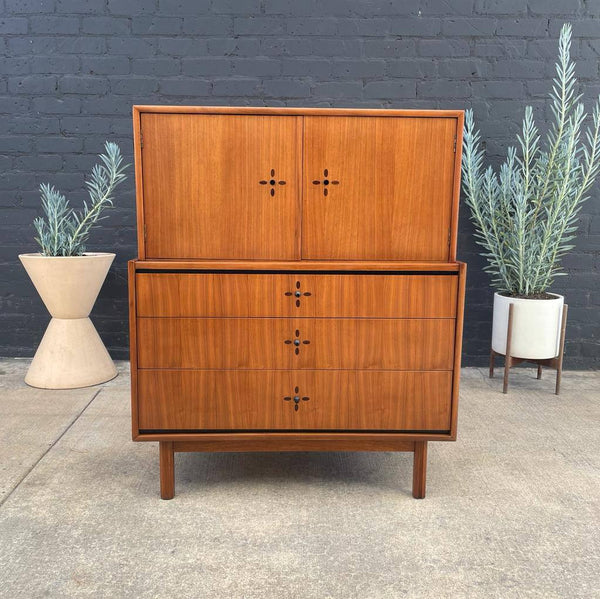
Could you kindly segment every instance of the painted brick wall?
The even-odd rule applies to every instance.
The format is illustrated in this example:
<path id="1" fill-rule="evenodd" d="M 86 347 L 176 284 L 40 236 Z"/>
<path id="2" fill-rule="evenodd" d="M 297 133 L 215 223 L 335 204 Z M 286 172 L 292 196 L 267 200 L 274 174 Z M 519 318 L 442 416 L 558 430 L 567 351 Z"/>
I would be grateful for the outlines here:
<path id="1" fill-rule="evenodd" d="M 16 258 L 19 252 L 35 251 L 31 222 L 39 210 L 38 184 L 50 180 L 76 203 L 81 201 L 84 177 L 107 138 L 119 142 L 128 158 L 132 159 L 131 106 L 136 103 L 242 105 L 437 108 L 474 108 L 491 160 L 496 162 L 518 129 L 524 106 L 531 103 L 538 118 L 548 118 L 547 93 L 551 84 L 559 30 L 564 20 L 574 23 L 573 53 L 587 102 L 600 92 L 599 75 L 600 34 L 599 0 L 359 0 L 0 0 L 0 53 L 0 260 L 2 271 L 0 286 L 0 355 L 31 356 L 49 317 Z M 569 274 L 554 289 L 565 292 L 570 303 L 567 366 L 597 367 L 600 359 L 600 207 L 597 188 L 580 216 L 581 230 L 575 251 L 563 262 Z M 132 173 L 102 229 L 94 234 L 90 245 L 99 251 L 116 251 L 118 255 L 92 316 L 114 358 L 127 357 L 126 260 L 135 256 L 134 187 Z M 488 358 L 491 296 L 466 213 L 462 210 L 458 256 L 469 263 L 465 340 L 465 364 L 481 364 Z"/>

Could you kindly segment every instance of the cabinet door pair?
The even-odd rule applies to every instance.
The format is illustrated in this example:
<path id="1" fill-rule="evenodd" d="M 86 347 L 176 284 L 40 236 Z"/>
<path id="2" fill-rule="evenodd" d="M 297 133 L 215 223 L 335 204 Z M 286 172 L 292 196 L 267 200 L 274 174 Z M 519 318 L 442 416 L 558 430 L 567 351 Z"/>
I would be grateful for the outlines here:
<path id="1" fill-rule="evenodd" d="M 146 227 L 146 258 L 263 259 L 400 260 L 448 260 L 452 210 L 456 125 L 456 118 L 402 117 L 219 115 L 145 113 L 141 115 L 142 138 L 143 216 Z"/>

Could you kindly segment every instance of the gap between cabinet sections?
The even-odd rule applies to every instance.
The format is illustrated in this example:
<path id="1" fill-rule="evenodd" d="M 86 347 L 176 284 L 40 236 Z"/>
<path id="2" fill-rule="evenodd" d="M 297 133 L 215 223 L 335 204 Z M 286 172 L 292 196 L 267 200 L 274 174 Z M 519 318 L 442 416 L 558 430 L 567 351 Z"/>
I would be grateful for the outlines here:
<path id="1" fill-rule="evenodd" d="M 300 268 L 292 270 L 270 269 L 237 269 L 233 267 L 229 269 L 191 268 L 153 268 L 141 266 L 136 268 L 136 273 L 147 274 L 270 274 L 274 275 L 283 274 L 306 275 L 366 275 L 370 276 L 374 275 L 397 276 L 459 276 L 459 270 L 449 270 L 308 270 Z M 180 260 L 172 260 L 169 262 L 176 262 Z M 299 260 L 298 265 L 303 264 Z"/>
<path id="2" fill-rule="evenodd" d="M 300 152 L 298 158 L 299 163 L 298 174 L 298 187 L 297 204 L 298 208 L 297 212 L 298 218 L 298 233 L 296 242 L 297 246 L 296 248 L 298 260 L 302 260 L 303 213 L 304 209 L 304 196 L 303 192 L 304 176 L 304 156 L 305 120 L 305 116 L 300 116 L 299 121 L 298 134 L 300 139 L 297 147 L 300 147 Z"/>
<path id="3" fill-rule="evenodd" d="M 456 320 L 456 317 L 407 317 L 403 318 L 393 317 L 374 317 L 370 316 L 334 317 L 322 317 L 294 315 L 288 316 L 137 316 L 138 319 L 209 319 L 218 320 L 233 319 L 242 320 L 259 319 L 266 320 L 281 319 L 292 320 L 297 319 L 320 320 L 392 320 L 396 321 L 401 320 Z"/>
<path id="4" fill-rule="evenodd" d="M 453 369 L 427 369 L 423 370 L 409 369 L 403 369 L 361 368 L 309 368 L 295 366 L 288 368 L 247 368 L 243 367 L 229 368 L 175 367 L 138 367 L 137 371 L 212 371 L 219 372 L 228 371 L 235 372 L 239 371 L 250 372 L 287 372 L 291 371 L 306 372 L 389 372 L 416 373 L 430 373 L 445 372 L 452 373 Z"/>

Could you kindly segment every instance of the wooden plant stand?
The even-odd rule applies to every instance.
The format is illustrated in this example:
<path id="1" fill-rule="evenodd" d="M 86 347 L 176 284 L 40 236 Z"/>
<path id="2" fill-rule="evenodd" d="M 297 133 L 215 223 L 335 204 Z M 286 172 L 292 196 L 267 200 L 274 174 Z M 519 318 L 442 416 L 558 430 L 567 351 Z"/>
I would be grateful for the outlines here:
<path id="1" fill-rule="evenodd" d="M 509 304 L 509 310 L 507 331 L 506 354 L 499 353 L 491 349 L 490 354 L 489 377 L 494 378 L 494 362 L 496 356 L 504 356 L 505 360 L 504 370 L 503 393 L 507 393 L 510 368 L 524 362 L 532 363 L 537 365 L 537 379 L 542 379 L 542 369 L 544 366 L 556 370 L 556 381 L 555 394 L 559 395 L 561 381 L 564 351 L 565 334 L 568 309 L 568 305 L 564 304 L 563 308 L 561 326 L 559 348 L 559 353 L 555 358 L 539 359 L 531 359 L 512 356 L 510 352 L 512 332 L 514 304 Z"/>

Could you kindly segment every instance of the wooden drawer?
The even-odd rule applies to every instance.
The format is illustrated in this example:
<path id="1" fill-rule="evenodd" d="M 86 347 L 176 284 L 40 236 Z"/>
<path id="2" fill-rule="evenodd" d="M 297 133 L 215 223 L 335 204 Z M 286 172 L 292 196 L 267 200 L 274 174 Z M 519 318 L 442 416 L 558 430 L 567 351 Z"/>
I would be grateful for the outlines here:
<path id="1" fill-rule="evenodd" d="M 139 426 L 141 430 L 281 430 L 318 429 L 424 431 L 447 431 L 450 427 L 452 372 L 334 371 L 259 371 L 147 370 L 139 372 L 138 384 Z"/>
<path id="2" fill-rule="evenodd" d="M 138 316 L 184 317 L 294 317 L 405 318 L 454 318 L 456 314 L 458 276 L 453 273 L 428 275 L 418 274 L 305 274 L 169 273 L 137 273 L 136 288 Z"/>
<path id="3" fill-rule="evenodd" d="M 277 318 L 139 318 L 137 325 L 138 349 L 138 364 L 139 368 L 268 369 L 314 368 L 325 369 L 451 370 L 453 366 L 455 323 L 454 319 L 299 319 Z"/>

